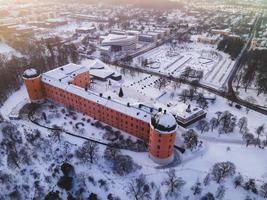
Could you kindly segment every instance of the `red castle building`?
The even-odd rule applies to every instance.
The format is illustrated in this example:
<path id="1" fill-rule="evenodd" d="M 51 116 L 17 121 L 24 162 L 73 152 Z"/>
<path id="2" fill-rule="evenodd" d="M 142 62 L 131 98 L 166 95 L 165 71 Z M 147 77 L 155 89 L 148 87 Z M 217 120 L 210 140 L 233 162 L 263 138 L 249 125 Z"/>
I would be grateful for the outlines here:
<path id="1" fill-rule="evenodd" d="M 48 99 L 62 104 L 65 106 L 92 117 L 109 125 L 122 130 L 147 142 L 149 147 L 149 155 L 151 159 L 160 164 L 167 164 L 173 161 L 173 152 L 176 139 L 177 122 L 173 115 L 165 111 L 161 111 L 147 107 L 142 105 L 136 106 L 124 103 L 96 93 L 88 89 L 90 86 L 91 78 L 89 70 L 86 67 L 74 64 L 69 64 L 47 72 L 43 74 L 39 74 L 35 69 L 29 69 L 24 72 L 23 77 L 28 93 L 29 97 L 32 102 L 40 101 L 44 99 Z"/>

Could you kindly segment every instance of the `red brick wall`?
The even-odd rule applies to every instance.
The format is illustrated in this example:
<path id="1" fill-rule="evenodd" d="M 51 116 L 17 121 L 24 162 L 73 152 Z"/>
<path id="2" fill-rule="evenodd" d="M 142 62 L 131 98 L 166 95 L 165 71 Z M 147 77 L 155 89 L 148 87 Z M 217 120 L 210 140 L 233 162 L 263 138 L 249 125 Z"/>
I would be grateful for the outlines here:
<path id="1" fill-rule="evenodd" d="M 166 133 L 161 133 L 157 131 L 153 128 L 151 126 L 150 130 L 149 143 L 149 151 L 153 156 L 158 158 L 160 159 L 164 159 L 169 157 L 172 155 L 175 142 L 176 138 L 176 131 L 171 132 L 173 133 L 164 134 Z"/>
<path id="2" fill-rule="evenodd" d="M 55 87 L 51 86 L 47 84 L 43 84 L 45 89 L 47 98 L 60 103 L 77 111 L 88 115 L 113 127 L 120 129 L 137 137 L 147 142 L 149 138 L 150 127 L 149 123 L 147 123 L 129 116 L 127 114 L 118 112 L 118 111 L 111 109 L 99 104 L 95 103 L 83 98 L 67 92 Z"/>
<path id="3" fill-rule="evenodd" d="M 85 72 L 85 73 L 80 74 L 75 77 L 74 80 L 70 82 L 72 84 L 80 87 L 85 88 L 90 86 L 90 80 L 91 80 L 89 72 Z"/>
<path id="4" fill-rule="evenodd" d="M 43 84 L 41 80 L 41 76 L 39 76 L 35 78 L 25 79 L 24 80 L 25 86 L 26 86 L 29 97 L 31 101 L 33 101 L 40 100 L 44 98 L 44 95 Z"/>

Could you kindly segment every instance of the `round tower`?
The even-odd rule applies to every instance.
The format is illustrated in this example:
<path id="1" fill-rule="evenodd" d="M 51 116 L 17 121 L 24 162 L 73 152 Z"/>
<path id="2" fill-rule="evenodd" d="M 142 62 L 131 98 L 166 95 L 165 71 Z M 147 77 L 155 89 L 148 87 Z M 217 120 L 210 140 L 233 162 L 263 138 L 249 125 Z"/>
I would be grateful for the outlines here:
<path id="1" fill-rule="evenodd" d="M 41 75 L 40 74 L 37 70 L 33 69 L 27 69 L 23 74 L 23 79 L 26 86 L 29 97 L 31 101 L 32 102 L 39 101 L 43 99 L 44 97 L 44 93 L 41 79 Z"/>
<path id="2" fill-rule="evenodd" d="M 168 164 L 173 161 L 174 156 L 173 155 L 173 150 L 176 138 L 177 123 L 176 120 L 172 114 L 166 112 L 166 110 L 158 113 L 151 118 L 150 130 L 149 141 L 149 155 L 152 160 L 159 164 L 165 165 Z"/>

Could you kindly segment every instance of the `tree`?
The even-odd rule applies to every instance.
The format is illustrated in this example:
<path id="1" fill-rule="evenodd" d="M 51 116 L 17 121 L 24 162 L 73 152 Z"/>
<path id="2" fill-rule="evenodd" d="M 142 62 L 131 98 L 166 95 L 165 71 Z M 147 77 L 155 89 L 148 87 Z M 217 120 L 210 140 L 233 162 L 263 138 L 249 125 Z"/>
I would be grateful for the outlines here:
<path id="1" fill-rule="evenodd" d="M 198 141 L 198 136 L 196 132 L 192 129 L 188 130 L 186 133 L 182 134 L 182 135 L 184 139 L 184 142 L 186 146 L 186 148 L 190 149 L 191 151 L 195 148 L 197 147 Z"/>
<path id="2" fill-rule="evenodd" d="M 197 101 L 196 101 L 199 107 L 203 109 L 209 108 L 208 107 L 208 103 L 206 99 L 202 93 L 199 93 L 197 97 Z"/>
<path id="3" fill-rule="evenodd" d="M 210 193 L 206 193 L 203 197 L 202 196 L 200 200 L 215 200 L 214 195 L 213 194 L 209 192 Z"/>
<path id="4" fill-rule="evenodd" d="M 68 191 L 72 188 L 73 182 L 73 178 L 71 177 L 66 176 L 62 176 L 58 182 L 57 184 L 59 187 L 64 189 Z"/>
<path id="5" fill-rule="evenodd" d="M 247 118 L 245 117 L 241 117 L 243 118 L 240 118 L 238 122 L 238 126 L 240 129 L 239 128 L 240 133 L 244 131 L 241 130 L 244 130 L 247 126 Z"/>
<path id="6" fill-rule="evenodd" d="M 130 156 L 126 155 L 118 155 L 116 159 L 113 163 L 112 166 L 113 171 L 117 174 L 123 176 L 121 175 L 126 175 L 134 171 L 138 166 L 134 163 L 132 158 Z"/>
<path id="7" fill-rule="evenodd" d="M 120 88 L 119 94 L 119 98 L 120 96 L 122 98 L 124 95 L 122 88 Z"/>
<path id="8" fill-rule="evenodd" d="M 258 193 L 258 191 L 256 187 L 255 179 L 250 179 L 246 182 L 245 182 L 244 186 L 243 186 L 245 190 L 251 191 L 256 194 Z"/>
<path id="9" fill-rule="evenodd" d="M 237 187 L 242 185 L 244 180 L 243 181 L 243 176 L 240 174 L 238 174 L 234 179 L 234 184 L 236 189 Z"/>
<path id="10" fill-rule="evenodd" d="M 260 126 L 259 126 L 256 131 L 256 132 L 258 136 L 258 140 L 259 138 L 259 136 L 263 133 L 265 128 L 264 129 L 264 124 Z"/>
<path id="11" fill-rule="evenodd" d="M 90 162 L 92 164 L 97 160 L 98 156 L 99 148 L 97 144 L 97 143 L 89 141 L 85 141 L 82 146 L 76 151 L 77 157 L 85 163 Z"/>
<path id="12" fill-rule="evenodd" d="M 157 200 L 161 200 L 162 199 L 162 195 L 161 194 L 160 189 L 157 189 L 156 193 L 155 194 L 155 198 L 153 199 Z"/>
<path id="13" fill-rule="evenodd" d="M 261 196 L 264 196 L 262 197 L 267 198 L 267 183 L 264 183 L 260 188 L 260 192 Z"/>
<path id="14" fill-rule="evenodd" d="M 53 130 L 51 130 L 51 135 L 52 139 L 56 142 L 60 142 L 61 140 L 61 134 L 62 130 L 59 126 L 55 125 L 53 126 Z"/>
<path id="15" fill-rule="evenodd" d="M 145 176 L 142 173 L 139 177 L 131 181 L 128 186 L 127 195 L 136 200 L 144 200 L 151 199 L 151 196 L 149 184 L 147 184 Z"/>
<path id="16" fill-rule="evenodd" d="M 243 135 L 243 139 L 246 143 L 247 148 L 248 146 L 248 145 L 252 143 L 254 139 L 254 135 L 250 133 L 246 133 Z"/>
<path id="17" fill-rule="evenodd" d="M 223 199 L 224 198 L 225 192 L 226 190 L 224 185 L 220 185 L 217 189 L 215 197 L 218 199 Z"/>
<path id="18" fill-rule="evenodd" d="M 208 173 L 205 177 L 203 181 L 204 186 L 205 186 L 209 185 L 211 178 L 210 177 L 210 173 Z"/>
<path id="19" fill-rule="evenodd" d="M 91 193 L 88 198 L 88 200 L 98 200 L 97 194 L 93 193 Z"/>
<path id="20" fill-rule="evenodd" d="M 209 131 L 209 123 L 205 120 L 201 120 L 200 122 L 199 120 L 197 127 L 201 132 L 202 134 L 205 130 L 205 132 Z"/>
<path id="21" fill-rule="evenodd" d="M 181 191 L 183 187 L 186 183 L 185 182 L 181 177 L 177 177 L 173 168 L 172 170 L 171 170 L 167 172 L 167 176 L 168 176 L 163 183 L 163 184 L 167 186 L 166 198 L 167 197 L 177 197 L 179 196 Z"/>
<path id="22" fill-rule="evenodd" d="M 212 133 L 215 127 L 216 128 L 218 125 L 218 120 L 214 117 L 210 120 L 210 125 Z"/>
<path id="23" fill-rule="evenodd" d="M 61 200 L 60 195 L 59 197 L 59 193 L 57 190 L 56 192 L 52 191 L 50 192 L 45 196 L 45 200 Z"/>
<path id="24" fill-rule="evenodd" d="M 232 176 L 235 174 L 235 169 L 236 169 L 234 164 L 228 161 L 226 162 L 215 163 L 212 169 L 212 171 L 211 173 L 214 180 L 218 183 L 220 183 L 221 180 L 227 177 Z"/>
<path id="25" fill-rule="evenodd" d="M 195 185 L 192 186 L 191 189 L 193 193 L 193 195 L 200 195 L 202 191 L 202 185 L 198 179 L 195 184 Z"/>
<path id="26" fill-rule="evenodd" d="M 180 95 L 180 101 L 183 101 L 183 103 L 187 103 L 186 102 L 188 98 L 188 90 L 184 89 L 184 91 L 183 89 Z"/>
<path id="27" fill-rule="evenodd" d="M 121 156 L 121 154 L 120 150 L 109 146 L 107 146 L 104 153 L 104 158 L 109 161 L 116 161 L 117 158 L 120 154 Z"/>

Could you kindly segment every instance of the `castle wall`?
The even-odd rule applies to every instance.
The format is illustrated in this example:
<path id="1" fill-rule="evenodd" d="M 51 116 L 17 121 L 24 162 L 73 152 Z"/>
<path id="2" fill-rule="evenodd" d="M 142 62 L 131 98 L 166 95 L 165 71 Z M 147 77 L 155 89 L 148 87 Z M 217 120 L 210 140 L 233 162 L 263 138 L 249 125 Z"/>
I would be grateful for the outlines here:
<path id="1" fill-rule="evenodd" d="M 149 151 L 152 156 L 159 159 L 166 159 L 172 156 L 174 148 L 174 146 L 176 138 L 176 130 L 172 131 L 174 132 L 166 133 L 162 133 L 158 131 L 151 126 L 150 128 L 149 145 Z"/>
<path id="2" fill-rule="evenodd" d="M 89 100 L 73 94 L 52 86 L 48 84 L 44 83 L 44 87 L 46 94 L 47 98 L 60 103 L 77 111 L 90 116 L 109 125 L 124 131 L 133 135 L 147 142 L 149 138 L 150 127 L 149 123 L 144 122 L 140 120 L 129 116 L 125 113 L 121 113 L 115 110 L 111 109 L 99 104 L 92 102 Z"/>
<path id="3" fill-rule="evenodd" d="M 33 78 L 24 78 L 24 82 L 26 86 L 30 100 L 32 101 L 36 101 L 41 100 L 45 97 L 44 94 L 43 84 L 41 80 L 41 75 L 37 76 L 39 77 Z"/>

